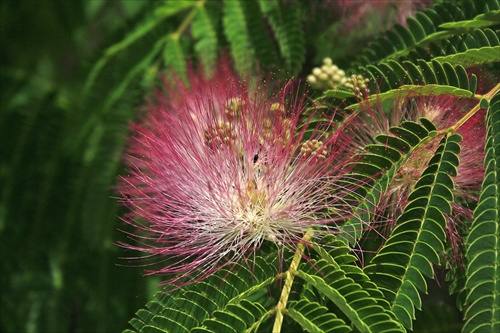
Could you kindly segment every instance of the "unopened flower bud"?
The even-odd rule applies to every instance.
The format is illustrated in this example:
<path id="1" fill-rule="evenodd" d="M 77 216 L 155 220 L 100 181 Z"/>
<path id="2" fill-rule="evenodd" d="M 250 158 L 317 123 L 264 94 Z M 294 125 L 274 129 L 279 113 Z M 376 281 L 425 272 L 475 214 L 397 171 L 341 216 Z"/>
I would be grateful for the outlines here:
<path id="1" fill-rule="evenodd" d="M 318 76 L 322 73 L 321 69 L 317 67 L 313 68 L 313 72 L 312 70 L 313 75 Z"/>
<path id="2" fill-rule="evenodd" d="M 312 75 L 308 75 L 307 77 L 307 81 L 311 84 L 313 84 L 313 85 L 317 83 L 317 77 L 311 74 Z"/>

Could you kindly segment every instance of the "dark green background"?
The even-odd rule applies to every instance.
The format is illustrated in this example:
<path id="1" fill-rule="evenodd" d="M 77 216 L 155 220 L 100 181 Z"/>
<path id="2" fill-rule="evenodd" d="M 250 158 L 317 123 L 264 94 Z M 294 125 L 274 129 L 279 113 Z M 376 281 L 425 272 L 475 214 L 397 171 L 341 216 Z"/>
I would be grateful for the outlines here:
<path id="1" fill-rule="evenodd" d="M 129 120 L 133 118 L 137 103 L 142 103 L 140 87 L 130 86 L 128 95 L 106 112 L 102 111 L 99 92 L 86 99 L 81 98 L 82 85 L 91 67 L 107 46 L 119 40 L 143 13 L 149 3 L 138 1 L 41 1 L 1 1 L 0 6 L 1 65 L 0 110 L 1 156 L 0 171 L 1 303 L 0 332 L 116 332 L 125 329 L 130 318 L 153 294 L 158 280 L 141 277 L 141 269 L 119 266 L 132 264 L 121 258 L 127 254 L 113 243 L 125 237 L 118 229 L 124 227 L 117 216 L 121 214 L 112 187 L 120 170 L 122 152 Z M 134 61 L 133 55 L 127 54 L 116 60 L 113 68 L 102 76 L 98 89 L 103 94 L 119 81 L 120 67 Z"/>

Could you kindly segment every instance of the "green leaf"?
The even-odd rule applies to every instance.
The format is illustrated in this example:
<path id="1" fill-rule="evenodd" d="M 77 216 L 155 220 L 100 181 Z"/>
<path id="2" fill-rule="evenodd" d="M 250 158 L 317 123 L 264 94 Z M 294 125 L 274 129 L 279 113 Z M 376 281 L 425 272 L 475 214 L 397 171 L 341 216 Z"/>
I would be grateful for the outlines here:
<path id="1" fill-rule="evenodd" d="M 219 15 L 217 6 L 210 1 L 202 6 L 198 7 L 197 11 L 192 23 L 191 30 L 196 42 L 194 48 L 203 65 L 204 70 L 206 74 L 210 75 L 215 67 L 218 50 L 218 43 L 217 30 Z"/>
<path id="2" fill-rule="evenodd" d="M 155 28 L 167 18 L 195 5 L 195 2 L 191 1 L 170 1 L 165 3 L 162 7 L 158 8 L 154 14 L 147 17 L 137 25 L 137 27 L 130 32 L 124 39 L 106 49 L 103 56 L 99 60 L 93 67 L 85 82 L 83 90 L 83 94 L 85 97 L 93 86 L 95 81 L 103 68 L 110 61 L 113 56 L 129 47 Z"/>
<path id="3" fill-rule="evenodd" d="M 168 39 L 163 54 L 165 64 L 170 67 L 174 70 L 176 74 L 185 79 L 187 78 L 186 55 L 181 44 L 181 40 L 173 36 Z"/>
<path id="4" fill-rule="evenodd" d="M 213 332 L 230 331 L 241 332 L 256 326 L 267 317 L 268 310 L 252 298 L 262 299 L 261 294 L 266 293 L 267 287 L 276 279 L 275 259 L 256 257 L 255 261 L 248 259 L 243 265 L 232 264 L 200 282 L 188 285 L 179 289 L 161 291 L 147 305 L 147 309 L 138 310 L 137 315 L 140 320 L 134 319 L 130 323 L 139 333 L 152 329 L 166 329 L 170 332 L 187 332 L 196 331 Z"/>
<path id="5" fill-rule="evenodd" d="M 469 83 L 469 89 L 472 93 L 476 93 L 477 87 L 477 76 L 474 74 L 472 74 Z"/>
<path id="6" fill-rule="evenodd" d="M 345 240 L 348 244 L 353 245 L 359 240 L 363 233 L 363 231 L 372 219 L 372 215 L 375 211 L 380 202 L 382 196 L 387 190 L 395 175 L 399 169 L 410 157 L 414 148 L 418 146 L 422 141 L 434 137 L 436 128 L 433 124 L 424 118 L 421 121 L 423 126 L 417 123 L 409 121 L 404 121 L 398 127 L 394 126 L 389 131 L 394 135 L 378 135 L 375 139 L 382 144 L 372 145 L 368 145 L 364 148 L 364 152 L 360 156 L 360 160 L 352 170 L 359 175 L 369 176 L 374 182 L 369 182 L 365 189 L 365 191 L 358 200 L 358 204 L 353 210 L 353 214 L 340 229 L 339 238 Z"/>
<path id="7" fill-rule="evenodd" d="M 460 30 L 467 29 L 482 28 L 487 27 L 498 24 L 500 20 L 500 10 L 491 11 L 491 12 L 478 15 L 471 20 L 458 21 L 454 22 L 447 22 L 440 25 L 439 27 L 444 29 L 453 30 Z"/>
<path id="8" fill-rule="evenodd" d="M 295 321 L 302 326 L 303 329 L 311 333 L 318 332 L 351 332 L 351 328 L 341 319 L 338 318 L 324 306 L 316 302 L 313 302 L 302 298 L 300 301 L 296 301 L 290 302 L 286 314 Z"/>
<path id="9" fill-rule="evenodd" d="M 493 30 L 489 29 L 484 29 L 484 31 L 483 31 L 487 38 L 490 45 L 491 46 L 495 46 L 500 45 L 500 41 L 498 36 L 497 35 Z"/>
<path id="10" fill-rule="evenodd" d="M 454 64 L 460 64 L 459 58 L 452 57 L 453 54 L 460 54 L 468 60 L 472 66 L 476 60 L 478 64 L 491 61 L 490 55 L 480 55 L 474 52 L 465 54 L 468 49 L 479 49 L 483 47 L 498 46 L 495 32 L 487 27 L 494 27 L 498 22 L 498 2 L 494 0 L 489 3 L 464 1 L 460 2 L 446 2 L 438 3 L 432 8 L 428 8 L 416 13 L 414 18 L 407 18 L 407 28 L 397 24 L 390 30 L 386 32 L 386 38 L 380 38 L 361 52 L 356 62 L 365 65 L 386 62 L 391 59 L 408 60 L 415 62 L 420 59 L 430 60 L 434 57 L 444 57 L 439 61 L 448 61 Z M 374 50 L 382 50 L 371 57 L 369 56 Z M 396 47 L 397 51 L 392 50 L 392 45 Z M 444 28 L 449 30 L 437 31 Z M 391 45 L 391 47 L 383 46 L 387 44 Z M 473 19 L 466 20 L 469 16 Z"/>
<path id="11" fill-rule="evenodd" d="M 285 68 L 292 73 L 296 73 L 300 70 L 301 66 L 305 59 L 305 40 L 302 25 L 302 19 L 300 7 L 295 5 L 287 4 L 277 0 L 260 0 L 259 3 L 261 10 L 268 19 L 276 40 L 279 46 L 281 56 L 285 61 Z"/>
<path id="12" fill-rule="evenodd" d="M 117 86 L 112 89 L 107 95 L 102 107 L 99 111 L 92 114 L 81 128 L 79 133 L 77 133 L 73 143 L 74 147 L 79 147 L 84 141 L 91 131 L 94 131 L 99 128 L 98 124 L 102 117 L 108 113 L 113 107 L 123 96 L 129 86 L 139 75 L 142 72 L 150 65 L 153 60 L 161 51 L 164 45 L 164 40 L 158 40 L 149 53 L 138 63 L 135 66 L 131 67 L 127 73 L 123 75 L 122 79 L 118 82 Z"/>
<path id="13" fill-rule="evenodd" d="M 442 94 L 458 97 L 472 97 L 474 92 L 467 90 L 447 85 L 431 84 L 421 86 L 413 85 L 404 85 L 396 89 L 391 90 L 375 95 L 369 96 L 367 102 L 352 104 L 346 107 L 346 109 L 356 110 L 366 103 L 382 102 L 395 99 L 423 96 L 433 96 L 444 95 Z"/>
<path id="14" fill-rule="evenodd" d="M 328 90 L 324 91 L 323 95 L 326 97 L 336 98 L 341 99 L 353 98 L 357 96 L 353 93 L 353 92 L 345 90 L 341 90 L 335 89 L 337 90 Z"/>
<path id="15" fill-rule="evenodd" d="M 466 303 L 468 307 L 465 313 L 466 322 L 463 328 L 463 332 L 496 332 L 500 327 L 500 309 L 498 305 L 500 301 L 500 229 L 499 225 L 500 217 L 500 177 L 499 173 L 500 149 L 500 94 L 497 94 L 491 101 L 487 114 L 487 135 L 485 151 L 486 155 L 484 163 L 486 170 L 477 207 L 474 211 L 474 219 L 466 243 L 466 257 L 467 261 L 466 274 Z"/>
<path id="16" fill-rule="evenodd" d="M 426 32 L 419 20 L 411 17 L 409 17 L 406 21 L 411 32 L 414 37 L 415 40 L 421 40 L 425 38 L 426 34 Z M 429 27 L 428 25 L 428 29 L 432 29 Z M 426 23 L 428 22 L 427 20 Z"/>
<path id="17" fill-rule="evenodd" d="M 167 18 L 172 16 L 182 11 L 190 8 L 196 5 L 196 1 L 186 0 L 179 0 L 175 1 L 168 1 L 164 2 L 164 4 L 158 8 L 156 8 L 154 12 L 157 17 L 163 18 Z"/>
<path id="18" fill-rule="evenodd" d="M 439 253 L 444 250 L 443 242 L 445 241 L 445 219 L 443 212 L 451 213 L 450 201 L 454 198 L 451 191 L 454 183 L 441 180 L 451 172 L 455 174 L 458 163 L 457 154 L 460 148 L 457 143 L 462 139 L 456 134 L 442 140 L 440 146 L 408 198 L 409 202 L 396 223 L 396 227 L 382 248 L 365 268 L 365 272 L 378 284 L 387 288 L 386 296 L 392 305 L 392 309 L 400 321 L 408 328 L 412 329 L 412 321 L 415 317 L 415 307 L 420 309 L 421 303 L 420 295 L 415 291 L 415 287 L 423 292 L 427 292 L 424 276 L 433 277 L 434 272 L 431 263 L 440 264 Z M 394 278 L 389 281 L 388 276 L 392 276 Z M 448 189 L 443 192 L 442 187 Z"/>
<path id="19" fill-rule="evenodd" d="M 405 44 L 405 47 L 408 48 L 414 45 L 415 45 L 416 41 L 415 38 L 411 32 L 404 26 L 400 24 L 395 24 L 394 26 L 395 32 L 396 30 L 403 40 Z"/>
<path id="20" fill-rule="evenodd" d="M 231 46 L 231 53 L 236 66 L 239 72 L 246 74 L 250 73 L 255 57 L 255 50 L 250 39 L 250 29 L 247 20 L 244 6 L 241 0 L 224 0 L 224 13 L 223 22 L 224 32 Z"/>
<path id="21" fill-rule="evenodd" d="M 480 64 L 496 62 L 500 61 L 499 59 L 500 49 L 500 45 L 490 47 L 488 46 L 477 49 L 470 49 L 464 52 L 451 55 L 436 57 L 432 59 L 440 63 L 447 62 L 455 65 L 458 64 L 465 66 L 480 65 Z"/>
<path id="22" fill-rule="evenodd" d="M 435 73 L 437 80 L 436 84 L 437 83 L 438 83 L 446 85 L 450 85 L 448 78 L 442 64 L 438 62 L 433 59 L 431 62 L 433 70 L 434 74 Z"/>
<path id="23" fill-rule="evenodd" d="M 297 272 L 299 277 L 316 288 L 320 292 L 333 302 L 360 332 L 381 332 L 373 328 L 382 323 L 388 325 L 392 331 L 402 331 L 402 327 L 393 318 L 390 313 L 382 306 L 378 304 L 377 299 L 373 297 L 357 283 L 351 278 L 347 277 L 338 265 L 327 264 L 323 259 L 313 264 L 317 267 L 324 273 L 324 278 L 301 270 Z"/>

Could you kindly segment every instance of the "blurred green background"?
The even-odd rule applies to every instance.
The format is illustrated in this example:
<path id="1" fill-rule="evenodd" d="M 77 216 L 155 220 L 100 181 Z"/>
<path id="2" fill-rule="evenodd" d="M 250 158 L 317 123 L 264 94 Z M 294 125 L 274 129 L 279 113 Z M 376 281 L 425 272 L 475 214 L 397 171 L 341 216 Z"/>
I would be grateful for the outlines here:
<path id="1" fill-rule="evenodd" d="M 131 265 L 128 261 L 119 259 L 127 253 L 113 244 L 125 236 L 117 229 L 124 228 L 118 217 L 120 213 L 112 186 L 118 174 L 129 121 L 133 116 L 145 88 L 140 80 L 127 86 L 119 100 L 104 107 L 102 97 L 121 83 L 129 64 L 134 63 L 147 48 L 138 47 L 133 53 L 123 52 L 100 76 L 89 96 L 82 97 L 83 84 L 90 70 L 104 49 L 123 38 L 124 32 L 143 16 L 152 2 L 144 1 L 98 1 L 94 0 L 50 1 L 0 1 L 1 72 L 0 103 L 1 162 L 0 167 L 1 305 L 0 332 L 117 332 L 123 330 L 132 316 L 154 293 L 158 280 L 141 277 L 142 270 L 118 265 Z M 144 43 L 151 43 L 152 38 L 144 38 Z"/>

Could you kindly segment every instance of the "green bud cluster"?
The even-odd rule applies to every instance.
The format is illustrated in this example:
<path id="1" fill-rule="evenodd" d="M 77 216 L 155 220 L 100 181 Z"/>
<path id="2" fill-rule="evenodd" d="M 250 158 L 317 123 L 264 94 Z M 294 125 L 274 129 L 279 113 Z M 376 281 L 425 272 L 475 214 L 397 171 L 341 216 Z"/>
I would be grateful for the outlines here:
<path id="1" fill-rule="evenodd" d="M 340 69 L 336 65 L 332 63 L 332 59 L 327 57 L 323 59 L 323 64 L 320 69 L 320 67 L 316 67 L 312 69 L 312 74 L 307 77 L 307 81 L 314 87 L 323 89 L 332 88 L 344 85 L 347 81 L 346 76 L 344 71 Z"/>
<path id="2" fill-rule="evenodd" d="M 360 75 L 358 75 L 352 74 L 347 80 L 344 86 L 348 89 L 352 91 L 358 96 L 362 97 L 365 93 L 369 91 L 367 85 L 367 84 L 369 80 L 364 78 Z"/>
<path id="3" fill-rule="evenodd" d="M 368 79 L 364 79 L 362 76 L 354 74 L 347 78 L 345 71 L 341 69 L 336 65 L 332 63 L 332 59 L 328 57 L 323 59 L 323 66 L 313 68 L 312 74 L 308 75 L 307 80 L 313 88 L 320 89 L 340 89 L 344 88 L 353 92 L 358 96 L 362 96 L 364 92 L 368 91 L 367 85 Z"/>

